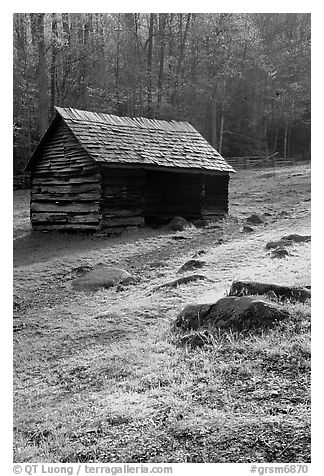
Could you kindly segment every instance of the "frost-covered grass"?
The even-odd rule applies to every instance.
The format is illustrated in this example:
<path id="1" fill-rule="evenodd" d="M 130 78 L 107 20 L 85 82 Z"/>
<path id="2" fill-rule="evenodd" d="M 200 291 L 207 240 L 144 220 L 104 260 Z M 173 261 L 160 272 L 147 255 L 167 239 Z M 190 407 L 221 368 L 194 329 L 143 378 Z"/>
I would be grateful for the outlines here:
<path id="1" fill-rule="evenodd" d="M 288 321 L 266 331 L 254 333 L 216 332 L 210 335 L 202 347 L 180 345 L 179 338 L 170 332 L 170 323 L 186 304 L 194 302 L 211 302 L 222 296 L 234 279 L 255 279 L 285 284 L 310 285 L 310 243 L 291 247 L 291 257 L 281 260 L 272 260 L 265 249 L 266 242 L 291 233 L 309 234 L 309 170 L 305 166 L 275 171 L 239 172 L 232 182 L 231 197 L 231 216 L 217 228 L 198 229 L 191 227 L 183 232 L 171 233 L 165 230 L 144 230 L 115 238 L 28 233 L 28 193 L 19 192 L 16 201 L 15 223 L 18 237 L 14 243 L 14 317 L 14 399 L 15 427 L 14 458 L 16 462 L 245 462 L 310 462 L 310 304 L 285 304 L 292 316 Z M 76 292 L 70 285 L 80 266 L 96 267 L 99 263 L 123 267 L 139 278 L 137 284 L 90 294 Z M 176 272 L 183 263 L 201 248 L 206 252 L 201 257 L 207 264 L 200 270 L 209 280 L 154 292 L 152 288 L 177 277 Z M 240 233 L 242 218 L 253 211 L 270 212 L 267 225 L 260 225 L 252 235 Z M 171 239 L 174 234 L 182 234 L 186 239 L 178 241 Z M 288 213 L 288 219 L 279 214 L 284 210 Z"/>

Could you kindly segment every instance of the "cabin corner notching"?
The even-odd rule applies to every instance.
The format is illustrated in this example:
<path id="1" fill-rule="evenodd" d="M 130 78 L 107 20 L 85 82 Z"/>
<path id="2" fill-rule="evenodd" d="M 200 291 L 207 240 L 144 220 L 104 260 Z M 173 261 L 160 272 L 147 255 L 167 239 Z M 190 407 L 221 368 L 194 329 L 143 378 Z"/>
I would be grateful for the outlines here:
<path id="1" fill-rule="evenodd" d="M 120 117 L 65 108 L 56 108 L 56 115 L 25 168 L 31 173 L 31 222 L 34 230 L 79 230 L 117 232 L 125 227 L 140 226 L 153 221 L 161 221 L 178 215 L 188 219 L 211 218 L 228 213 L 228 194 L 229 174 L 235 171 L 202 136 L 188 123 L 182 122 Z"/>

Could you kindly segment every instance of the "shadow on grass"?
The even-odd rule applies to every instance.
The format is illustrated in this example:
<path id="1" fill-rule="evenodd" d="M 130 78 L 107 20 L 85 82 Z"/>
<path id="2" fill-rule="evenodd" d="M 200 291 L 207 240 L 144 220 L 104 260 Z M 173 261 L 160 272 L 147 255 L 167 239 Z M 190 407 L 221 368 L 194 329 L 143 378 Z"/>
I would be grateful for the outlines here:
<path id="1" fill-rule="evenodd" d="M 144 229 L 133 231 L 126 231 L 119 235 L 106 235 L 73 233 L 61 232 L 41 232 L 31 231 L 22 236 L 15 239 L 13 245 L 14 267 L 23 266 L 28 266 L 33 264 L 50 260 L 54 258 L 61 258 L 65 256 L 71 256 L 83 252 L 104 249 L 121 244 L 128 244 L 140 239 L 145 239 L 150 237 L 161 238 L 173 233 L 165 229 L 160 229 L 142 228 Z"/>

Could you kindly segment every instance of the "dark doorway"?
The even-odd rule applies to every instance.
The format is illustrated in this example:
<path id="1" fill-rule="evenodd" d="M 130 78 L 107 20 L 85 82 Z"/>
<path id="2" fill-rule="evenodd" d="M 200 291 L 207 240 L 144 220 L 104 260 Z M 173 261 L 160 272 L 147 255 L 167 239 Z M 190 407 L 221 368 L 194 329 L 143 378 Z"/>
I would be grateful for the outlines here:
<path id="1" fill-rule="evenodd" d="M 194 219 L 200 217 L 200 204 L 202 189 L 201 174 L 174 172 L 146 171 L 145 182 L 144 215 L 146 224 L 161 223 L 166 222 L 175 216 L 181 216 L 187 219 Z"/>

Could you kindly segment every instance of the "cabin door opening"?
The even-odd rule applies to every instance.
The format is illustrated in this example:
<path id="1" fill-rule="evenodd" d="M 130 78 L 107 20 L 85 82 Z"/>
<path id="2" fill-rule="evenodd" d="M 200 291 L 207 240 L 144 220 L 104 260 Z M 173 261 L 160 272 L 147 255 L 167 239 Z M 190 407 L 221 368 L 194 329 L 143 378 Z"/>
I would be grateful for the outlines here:
<path id="1" fill-rule="evenodd" d="M 176 216 L 180 216 L 187 219 L 192 219 L 199 218 L 200 214 L 200 202 L 202 186 L 199 174 L 175 172 L 146 171 L 145 180 L 144 213 L 145 223 L 150 225 L 167 223 L 171 219 Z"/>

